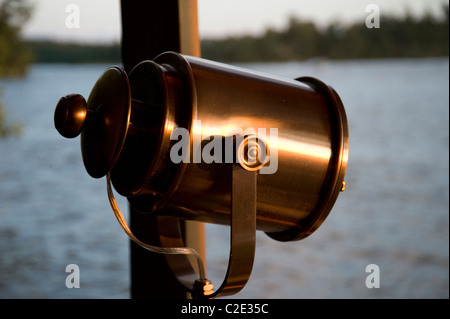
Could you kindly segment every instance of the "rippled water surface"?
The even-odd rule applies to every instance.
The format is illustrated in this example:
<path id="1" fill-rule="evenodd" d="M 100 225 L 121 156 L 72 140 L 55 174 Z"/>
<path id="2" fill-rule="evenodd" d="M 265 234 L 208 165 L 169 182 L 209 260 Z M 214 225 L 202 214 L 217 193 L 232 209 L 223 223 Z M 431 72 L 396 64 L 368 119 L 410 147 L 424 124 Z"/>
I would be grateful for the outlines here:
<path id="1" fill-rule="evenodd" d="M 348 115 L 350 135 L 350 153 L 346 179 L 348 187 L 340 196 L 328 219 L 312 236 L 300 242 L 279 243 L 258 232 L 254 271 L 248 284 L 237 297 L 244 298 L 449 298 L 449 66 L 448 59 L 399 60 L 347 61 L 342 62 L 316 61 L 300 63 L 248 64 L 243 67 L 290 78 L 306 75 L 314 76 L 333 86 L 342 98 Z M 96 180 L 89 177 L 83 167 L 78 139 L 67 140 L 59 136 L 53 125 L 54 107 L 60 96 L 72 92 L 88 95 L 97 78 L 106 69 L 105 65 L 42 65 L 33 65 L 26 77 L 18 79 L 3 79 L 0 83 L 3 102 L 7 105 L 8 119 L 22 123 L 23 133 L 19 138 L 0 139 L 0 298 L 129 298 L 129 263 L 128 240 L 115 219 L 108 204 L 104 179 Z M 207 225 L 208 272 L 217 287 L 224 276 L 228 255 L 228 228 L 221 226 Z M 80 289 L 68 289 L 65 284 L 67 264 L 77 264 L 80 268 Z M 377 264 L 380 270 L 380 288 L 368 289 L 365 284 L 368 264 Z M 126 211 L 126 200 L 118 199 L 119 205 Z"/>

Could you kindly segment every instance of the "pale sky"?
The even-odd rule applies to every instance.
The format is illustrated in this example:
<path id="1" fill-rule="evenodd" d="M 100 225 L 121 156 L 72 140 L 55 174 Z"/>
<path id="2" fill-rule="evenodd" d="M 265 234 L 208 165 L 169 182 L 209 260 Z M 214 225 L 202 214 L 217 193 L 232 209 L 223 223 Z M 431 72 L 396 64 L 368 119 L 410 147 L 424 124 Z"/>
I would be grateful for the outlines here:
<path id="1" fill-rule="evenodd" d="M 320 25 L 328 25 L 336 21 L 341 21 L 355 23 L 364 23 L 367 16 L 366 7 L 370 4 L 379 5 L 381 26 L 384 13 L 402 15 L 408 10 L 414 15 L 418 15 L 428 10 L 434 13 L 439 13 L 443 2 L 448 4 L 449 0 L 198 0 L 199 16 L 199 30 L 201 38 L 222 37 L 229 35 L 250 34 L 258 34 L 268 27 L 279 29 L 284 27 L 289 16 L 294 16 L 312 21 Z M 107 42 L 119 41 L 121 36 L 120 15 L 120 0 L 32 0 L 36 8 L 33 16 L 23 30 L 26 38 L 35 37 L 69 41 Z M 73 11 L 65 12 L 69 4 L 75 4 L 79 9 L 79 28 L 67 28 L 66 20 Z M 149 19 L 154 13 L 149 13 Z"/>

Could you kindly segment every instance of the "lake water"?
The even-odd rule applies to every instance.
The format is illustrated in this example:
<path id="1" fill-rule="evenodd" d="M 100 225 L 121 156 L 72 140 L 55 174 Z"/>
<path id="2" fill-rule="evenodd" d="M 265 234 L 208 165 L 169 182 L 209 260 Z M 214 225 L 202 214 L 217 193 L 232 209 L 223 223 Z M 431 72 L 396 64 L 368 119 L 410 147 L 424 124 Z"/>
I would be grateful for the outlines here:
<path id="1" fill-rule="evenodd" d="M 276 242 L 258 231 L 254 271 L 248 284 L 236 298 L 449 298 L 449 60 L 431 59 L 348 61 L 317 61 L 242 65 L 247 68 L 290 78 L 306 75 L 314 76 L 333 86 L 342 98 L 349 120 L 350 144 L 349 162 L 346 176 L 347 190 L 340 195 L 328 219 L 314 234 L 302 241 L 287 243 Z M 87 97 L 96 80 L 105 69 L 106 65 L 41 65 L 32 65 L 25 78 L 0 80 L 2 99 L 7 108 L 9 120 L 21 122 L 23 129 L 22 136 L 0 140 L 0 298 L 129 298 L 129 242 L 113 215 L 107 199 L 105 179 L 94 180 L 85 172 L 80 153 L 79 139 L 67 140 L 58 135 L 53 125 L 53 109 L 61 96 L 75 91 Z M 228 228 L 221 226 L 207 225 L 208 274 L 216 286 L 220 285 L 225 272 L 228 255 Z M 65 284 L 67 264 L 77 264 L 80 268 L 80 289 L 68 289 Z M 378 264 L 380 277 L 380 288 L 367 289 L 366 284 L 366 265 Z M 118 202 L 123 211 L 127 210 L 126 200 L 119 198 Z"/>

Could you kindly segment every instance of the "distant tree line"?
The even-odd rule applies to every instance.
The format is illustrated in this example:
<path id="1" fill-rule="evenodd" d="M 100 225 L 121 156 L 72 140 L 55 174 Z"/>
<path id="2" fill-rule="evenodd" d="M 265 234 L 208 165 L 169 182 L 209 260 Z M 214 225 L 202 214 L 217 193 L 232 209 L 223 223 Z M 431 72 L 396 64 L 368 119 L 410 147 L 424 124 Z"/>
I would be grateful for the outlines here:
<path id="1" fill-rule="evenodd" d="M 449 8 L 447 4 L 443 8 L 444 18 L 439 19 L 428 13 L 417 19 L 408 14 L 404 17 L 398 17 L 382 14 L 380 20 L 380 28 L 367 28 L 364 19 L 360 22 L 347 26 L 338 23 L 330 25 L 324 29 L 319 29 L 313 22 L 303 21 L 294 17 L 290 18 L 288 25 L 284 30 L 277 31 L 269 28 L 262 36 L 249 36 L 231 37 L 224 39 L 202 40 L 202 56 L 215 60 L 231 62 L 240 61 L 273 61 L 302 60 L 315 57 L 322 57 L 332 59 L 350 59 L 404 57 L 449 56 Z"/>
<path id="2" fill-rule="evenodd" d="M 116 43 L 110 44 L 94 44 L 70 43 L 46 41 L 28 41 L 27 45 L 33 54 L 34 62 L 41 63 L 95 63 L 102 62 L 119 63 L 121 60 L 121 50 L 120 45 Z"/>
<path id="3" fill-rule="evenodd" d="M 320 57 L 332 59 L 348 59 L 408 57 L 449 56 L 449 8 L 447 4 L 443 8 L 443 18 L 437 18 L 427 12 L 420 18 L 415 18 L 409 14 L 403 17 L 398 17 L 381 14 L 380 28 L 367 28 L 364 20 L 347 26 L 337 22 L 321 29 L 311 22 L 294 17 L 290 18 L 286 28 L 282 30 L 267 29 L 261 36 L 239 36 L 220 39 L 203 39 L 201 45 L 203 58 L 227 62 L 274 61 L 303 60 L 316 57 Z M 73 63 L 96 62 L 121 62 L 120 44 L 98 45 L 34 41 L 27 44 L 33 53 L 35 62 L 66 62 Z"/>

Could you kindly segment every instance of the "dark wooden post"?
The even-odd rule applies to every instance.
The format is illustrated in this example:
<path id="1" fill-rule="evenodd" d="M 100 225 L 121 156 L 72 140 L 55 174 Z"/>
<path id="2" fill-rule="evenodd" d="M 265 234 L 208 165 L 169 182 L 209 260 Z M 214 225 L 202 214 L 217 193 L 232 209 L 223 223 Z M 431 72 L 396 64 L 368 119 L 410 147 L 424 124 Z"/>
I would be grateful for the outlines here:
<path id="1" fill-rule="evenodd" d="M 121 0 L 122 18 L 122 58 L 125 69 L 128 73 L 138 63 L 144 60 L 152 59 L 160 53 L 167 51 L 175 51 L 180 52 L 180 37 L 178 0 L 149 0 L 145 1 L 139 0 Z M 175 298 L 183 299 L 188 296 L 178 283 L 168 268 L 164 256 L 149 252 L 132 242 L 130 249 L 131 275 L 131 297 L 135 299 Z M 157 244 L 157 231 L 154 217 L 137 213 L 130 208 L 130 226 L 135 235 L 142 241 L 152 244 Z"/>

